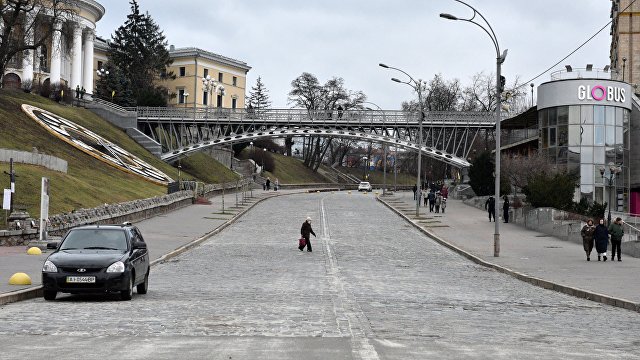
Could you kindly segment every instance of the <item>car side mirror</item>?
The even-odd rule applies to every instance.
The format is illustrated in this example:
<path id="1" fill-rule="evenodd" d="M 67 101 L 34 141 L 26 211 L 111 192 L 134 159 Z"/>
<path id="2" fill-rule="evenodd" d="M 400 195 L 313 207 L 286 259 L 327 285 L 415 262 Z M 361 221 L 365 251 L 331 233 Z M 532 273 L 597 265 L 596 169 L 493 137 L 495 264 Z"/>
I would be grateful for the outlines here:
<path id="1" fill-rule="evenodd" d="M 134 250 L 139 249 L 147 249 L 147 244 L 145 242 L 139 241 L 135 241 L 133 244 L 133 248 Z"/>
<path id="2" fill-rule="evenodd" d="M 47 249 L 52 249 L 54 250 L 58 248 L 59 244 L 59 242 L 48 242 L 47 245 Z"/>

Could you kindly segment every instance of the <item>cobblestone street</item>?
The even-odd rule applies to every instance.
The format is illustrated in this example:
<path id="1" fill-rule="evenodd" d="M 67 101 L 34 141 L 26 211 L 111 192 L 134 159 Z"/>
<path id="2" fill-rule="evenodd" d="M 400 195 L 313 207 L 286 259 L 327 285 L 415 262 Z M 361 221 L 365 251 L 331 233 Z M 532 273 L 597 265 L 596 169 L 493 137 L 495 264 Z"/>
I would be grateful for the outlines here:
<path id="1" fill-rule="evenodd" d="M 110 298 L 60 295 L 54 303 L 36 299 L 0 307 L 0 359 L 127 357 L 131 359 L 205 358 L 210 359 L 559 359 L 640 359 L 640 314 L 541 289 L 473 263 L 435 243 L 367 194 L 341 192 L 283 196 L 262 202 L 221 233 L 192 250 L 152 268 L 148 295 L 136 295 L 131 302 Z M 297 250 L 300 226 L 309 215 L 317 238 L 311 238 L 313 253 Z"/>

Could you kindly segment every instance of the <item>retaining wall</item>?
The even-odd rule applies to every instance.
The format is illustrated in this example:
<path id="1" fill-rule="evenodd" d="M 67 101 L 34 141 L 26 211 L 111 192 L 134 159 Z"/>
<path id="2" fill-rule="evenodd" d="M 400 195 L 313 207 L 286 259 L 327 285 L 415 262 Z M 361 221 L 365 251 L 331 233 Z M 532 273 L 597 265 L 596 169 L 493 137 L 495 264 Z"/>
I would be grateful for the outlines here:
<path id="1" fill-rule="evenodd" d="M 524 206 L 526 207 L 512 208 L 509 211 L 509 221 L 525 227 L 565 241 L 573 242 L 582 245 L 582 237 L 580 233 L 585 221 L 574 219 L 575 215 L 564 211 L 553 208 L 535 208 Z M 637 240 L 638 234 L 630 234 L 626 233 L 623 239 L 622 252 L 627 255 L 634 257 L 640 257 L 640 241 Z M 486 196 L 464 200 L 465 204 L 476 207 L 483 210 L 487 197 Z M 502 211 L 499 211 L 498 220 L 502 215 Z M 509 200 L 513 203 L 511 195 Z M 502 210 L 502 204 L 498 207 Z M 627 226 L 625 233 L 629 230 Z"/>

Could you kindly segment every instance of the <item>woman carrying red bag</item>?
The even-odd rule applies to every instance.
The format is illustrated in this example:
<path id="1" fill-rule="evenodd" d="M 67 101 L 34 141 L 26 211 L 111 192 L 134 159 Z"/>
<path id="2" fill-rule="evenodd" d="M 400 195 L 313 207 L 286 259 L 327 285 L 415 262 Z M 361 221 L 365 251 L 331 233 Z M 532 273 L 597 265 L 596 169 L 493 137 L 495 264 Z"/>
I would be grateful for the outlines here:
<path id="1" fill-rule="evenodd" d="M 302 251 L 306 245 L 308 252 L 312 252 L 312 247 L 310 241 L 310 234 L 313 234 L 315 238 L 316 236 L 311 226 L 311 218 L 307 217 L 301 228 L 301 235 L 304 240 L 304 245 L 301 238 L 301 240 L 299 246 L 299 250 Z"/>

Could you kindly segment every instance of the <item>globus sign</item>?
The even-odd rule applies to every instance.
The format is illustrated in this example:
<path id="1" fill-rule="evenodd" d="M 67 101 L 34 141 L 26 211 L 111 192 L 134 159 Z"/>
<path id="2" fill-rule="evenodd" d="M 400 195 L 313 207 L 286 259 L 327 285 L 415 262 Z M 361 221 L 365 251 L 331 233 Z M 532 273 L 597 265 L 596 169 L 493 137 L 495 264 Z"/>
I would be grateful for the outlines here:
<path id="1" fill-rule="evenodd" d="M 609 86 L 597 85 L 593 86 L 587 85 L 578 85 L 578 100 L 587 100 L 604 101 L 624 103 L 626 99 L 626 90 L 623 88 L 615 86 Z"/>

